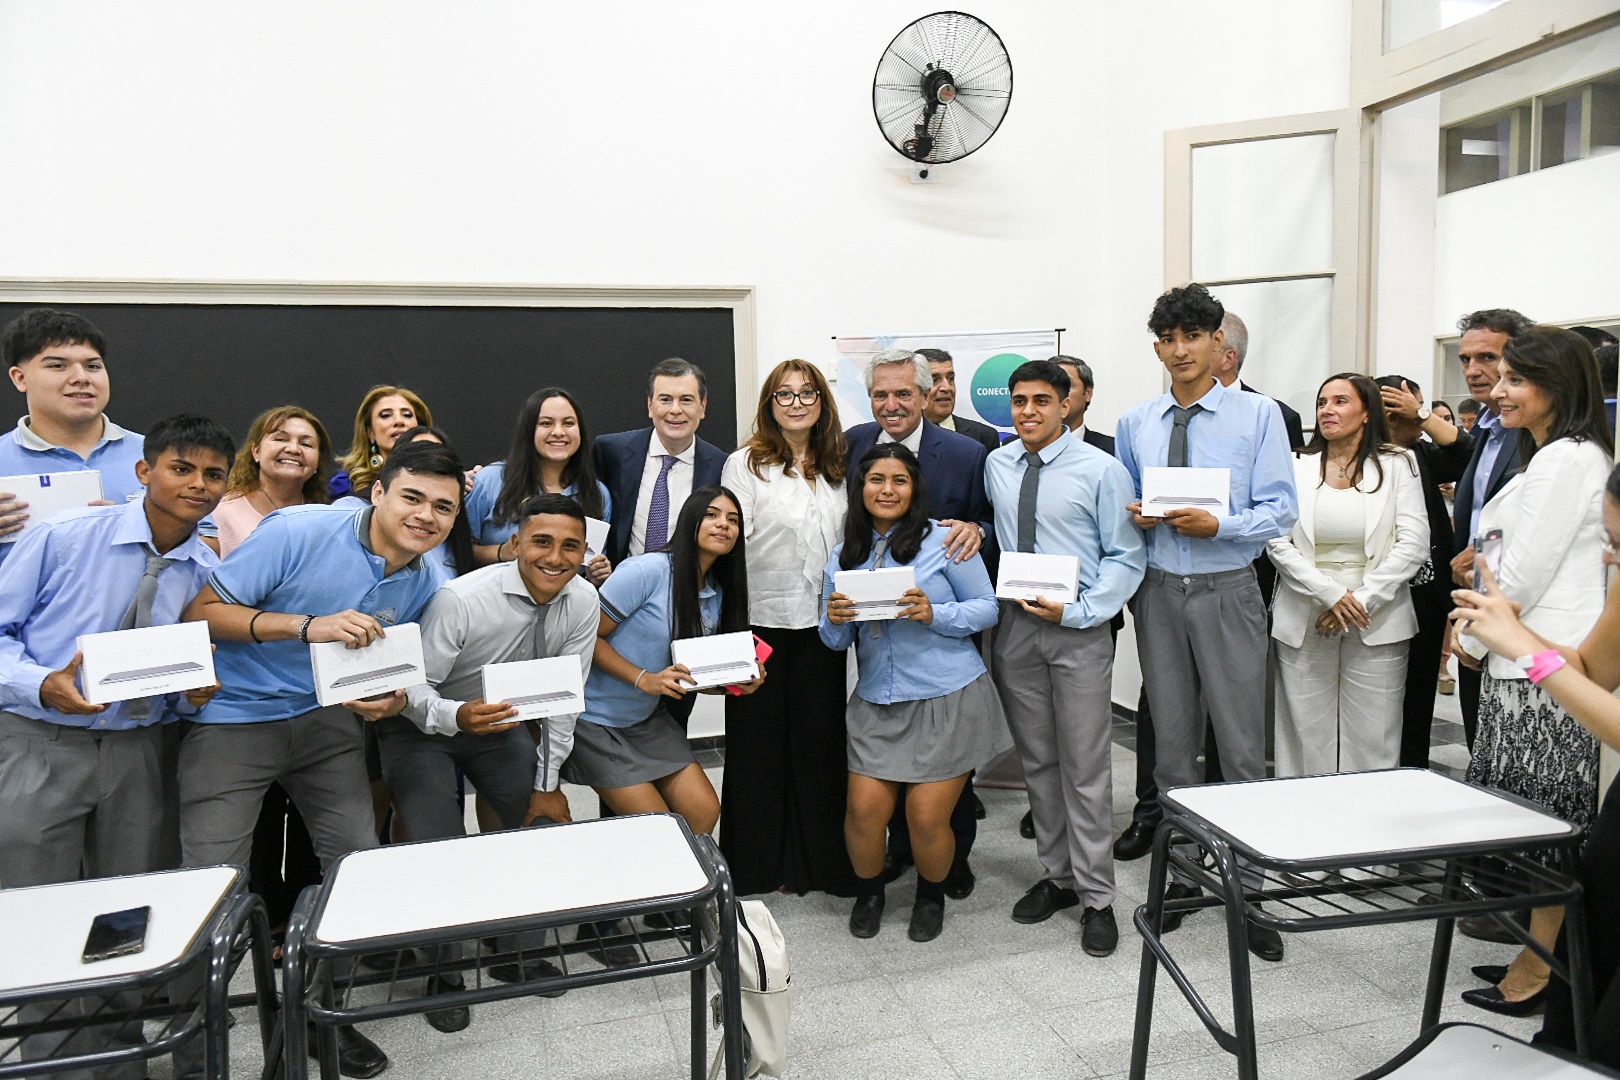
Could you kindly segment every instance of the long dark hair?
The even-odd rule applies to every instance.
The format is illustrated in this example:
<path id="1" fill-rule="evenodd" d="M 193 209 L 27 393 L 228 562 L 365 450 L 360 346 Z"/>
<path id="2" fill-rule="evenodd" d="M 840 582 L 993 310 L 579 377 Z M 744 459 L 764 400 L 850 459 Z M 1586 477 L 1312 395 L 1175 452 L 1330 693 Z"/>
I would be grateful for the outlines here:
<path id="1" fill-rule="evenodd" d="M 864 454 L 856 466 L 848 486 L 848 506 L 840 565 L 844 569 L 853 569 L 863 564 L 872 552 L 874 527 L 872 517 L 865 504 L 864 487 L 871 468 L 879 461 L 893 459 L 900 462 L 908 472 L 912 485 L 911 501 L 906 516 L 892 527 L 888 535 L 889 542 L 888 553 L 895 563 L 908 564 L 915 559 L 931 527 L 927 511 L 928 501 L 919 463 L 911 451 L 902 443 L 877 443 Z"/>
<path id="2" fill-rule="evenodd" d="M 1358 487 L 1368 463 L 1377 471 L 1378 480 L 1372 491 L 1380 489 L 1384 480 L 1383 468 L 1377 454 L 1397 452 L 1399 448 L 1392 444 L 1390 428 L 1378 385 L 1366 375 L 1355 373 L 1341 373 L 1328 377 L 1319 387 L 1317 398 L 1320 403 L 1323 389 L 1331 382 L 1342 381 L 1349 382 L 1362 402 L 1367 416 L 1355 457 L 1353 470 L 1346 475 L 1352 487 Z M 1320 481 L 1325 484 L 1328 442 L 1318 429 L 1310 443 L 1301 450 L 1300 454 L 1319 454 L 1321 459 L 1319 465 Z"/>
<path id="3" fill-rule="evenodd" d="M 466 512 L 465 492 L 463 492 L 455 519 L 444 543 L 458 575 L 469 573 L 476 568 L 473 556 L 473 536 Z M 419 425 L 400 434 L 394 448 L 395 452 L 426 435 L 436 438 L 451 455 L 459 459 L 450 440 L 442 429 L 431 425 Z M 464 484 L 464 476 L 458 475 L 457 479 Z M 389 460 L 394 459 L 391 451 Z M 366 495 L 369 502 L 369 488 Z M 385 461 L 384 470 L 388 467 Z"/>
<path id="4" fill-rule="evenodd" d="M 1566 328 L 1537 324 L 1510 338 L 1503 350 L 1503 363 L 1548 396 L 1553 415 L 1545 443 L 1564 438 L 1595 441 L 1610 459 L 1614 456 L 1614 441 L 1609 429 L 1594 351 L 1584 337 Z M 1538 448 L 1528 428 L 1519 430 L 1520 460 L 1527 464 Z"/>
<path id="5" fill-rule="evenodd" d="M 723 496 L 731 501 L 741 519 L 741 505 L 735 493 L 716 483 L 696 488 L 685 502 L 677 519 L 667 552 L 672 564 L 671 590 L 672 634 L 675 639 L 703 636 L 704 632 L 699 601 L 698 556 L 697 534 L 710 504 L 716 497 Z M 721 591 L 720 634 L 749 630 L 745 544 L 746 522 L 740 520 L 736 542 L 730 552 L 717 558 L 710 570 L 709 579 Z"/>
<path id="6" fill-rule="evenodd" d="M 502 485 L 493 509 L 493 522 L 498 525 L 516 522 L 523 503 L 541 490 L 541 461 L 534 444 L 537 425 L 542 407 L 548 399 L 560 397 L 574 410 L 580 442 L 579 448 L 564 466 L 561 477 L 564 485 L 573 484 L 576 488 L 576 498 L 586 515 L 600 519 L 604 517 L 604 507 L 591 453 L 591 444 L 583 411 L 570 393 L 560 387 L 547 387 L 532 394 L 523 405 L 516 423 L 510 448 L 505 461 Z"/>
<path id="7" fill-rule="evenodd" d="M 815 365 L 801 359 L 789 359 L 778 364 L 765 380 L 760 393 L 752 437 L 747 444 L 749 469 L 763 480 L 762 467 L 779 463 L 789 475 L 794 471 L 794 455 L 773 412 L 773 397 L 789 374 L 799 374 L 818 393 L 821 410 L 809 436 L 809 453 L 805 465 L 806 479 L 822 477 L 835 484 L 842 481 L 847 449 L 834 399 L 826 379 Z"/>

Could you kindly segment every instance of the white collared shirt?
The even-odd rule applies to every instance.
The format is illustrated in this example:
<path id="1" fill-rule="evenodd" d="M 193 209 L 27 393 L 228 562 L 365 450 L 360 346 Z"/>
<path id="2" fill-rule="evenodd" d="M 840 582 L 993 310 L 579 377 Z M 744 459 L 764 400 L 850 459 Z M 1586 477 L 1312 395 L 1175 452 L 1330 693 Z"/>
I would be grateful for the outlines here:
<path id="1" fill-rule="evenodd" d="M 737 495 L 744 520 L 749 598 L 749 620 L 752 625 L 789 629 L 807 629 L 819 625 L 822 576 L 833 549 L 841 540 L 848 500 L 844 485 L 819 476 L 813 486 L 800 475 L 786 475 L 781 464 L 762 466 L 763 479 L 749 468 L 746 445 L 728 456 L 722 475 L 722 484 Z"/>
<path id="2" fill-rule="evenodd" d="M 899 442 L 916 455 L 920 454 L 920 447 L 924 425 L 927 421 L 922 419 L 912 433 L 902 440 L 896 440 L 889 434 L 887 430 L 880 427 L 880 432 L 875 442 L 878 444 L 894 442 Z"/>
<path id="3" fill-rule="evenodd" d="M 668 452 L 655 430 L 651 436 L 638 493 L 628 549 L 631 556 L 640 555 L 645 552 L 646 527 L 655 485 Z M 682 453 L 675 455 L 677 462 L 670 470 L 666 482 L 669 498 L 668 526 L 672 533 L 681 510 L 693 490 L 696 437 Z"/>

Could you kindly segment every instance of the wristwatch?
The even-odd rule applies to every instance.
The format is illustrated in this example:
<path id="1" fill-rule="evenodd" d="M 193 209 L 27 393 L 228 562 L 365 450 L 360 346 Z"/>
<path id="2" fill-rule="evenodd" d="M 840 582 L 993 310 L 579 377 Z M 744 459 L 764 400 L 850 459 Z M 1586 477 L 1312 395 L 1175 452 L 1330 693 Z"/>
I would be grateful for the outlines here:
<path id="1" fill-rule="evenodd" d="M 1416 414 L 1416 419 L 1420 424 L 1426 422 L 1432 414 L 1431 408 L 1426 405 L 1420 404 Z"/>

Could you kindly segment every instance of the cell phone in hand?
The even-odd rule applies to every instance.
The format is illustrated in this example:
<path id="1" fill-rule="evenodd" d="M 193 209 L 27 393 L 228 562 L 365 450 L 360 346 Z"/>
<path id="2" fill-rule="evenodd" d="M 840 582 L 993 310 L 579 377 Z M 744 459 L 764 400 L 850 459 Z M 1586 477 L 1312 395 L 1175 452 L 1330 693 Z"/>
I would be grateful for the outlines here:
<path id="1" fill-rule="evenodd" d="M 82 962 L 90 963 L 140 952 L 144 949 L 146 933 L 151 910 L 150 905 L 97 915 L 93 921 L 82 953 Z"/>
<path id="2" fill-rule="evenodd" d="M 1473 574 L 1473 591 L 1484 593 L 1484 585 L 1481 567 L 1488 566 L 1493 576 L 1499 574 L 1503 533 L 1501 529 L 1493 529 L 1474 539 L 1475 556 Z"/>

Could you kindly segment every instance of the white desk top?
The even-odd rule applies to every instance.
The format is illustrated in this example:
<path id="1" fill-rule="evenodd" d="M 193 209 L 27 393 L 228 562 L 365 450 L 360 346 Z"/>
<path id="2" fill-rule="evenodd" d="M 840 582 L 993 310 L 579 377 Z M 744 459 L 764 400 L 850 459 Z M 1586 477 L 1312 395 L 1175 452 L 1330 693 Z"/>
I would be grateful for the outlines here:
<path id="1" fill-rule="evenodd" d="M 666 814 L 592 820 L 544 828 L 507 831 L 410 845 L 381 847 L 348 855 L 338 865 L 326 906 L 311 936 L 320 942 L 335 943 L 697 892 L 708 886 L 708 877 L 676 821 Z"/>
<path id="2" fill-rule="evenodd" d="M 1516 1080 L 1587 1080 L 1601 1075 L 1585 1067 L 1565 1061 L 1484 1027 L 1473 1025 L 1454 1025 L 1443 1030 L 1415 1057 L 1391 1074 L 1391 1080 L 1476 1080 L 1482 1077 L 1510 1077 Z"/>
<path id="3" fill-rule="evenodd" d="M 220 866 L 25 888 L 0 889 L 0 994 L 38 987 L 145 972 L 161 968 L 182 956 L 240 875 L 233 867 Z M 152 909 L 143 952 L 85 964 L 81 958 L 92 921 L 96 915 L 149 905 Z"/>
<path id="4" fill-rule="evenodd" d="M 1404 769 L 1175 788 L 1166 793 L 1167 799 L 1221 830 L 1258 855 L 1281 860 L 1324 859 L 1508 841 L 1567 838 L 1574 827 L 1552 815 L 1524 807 L 1489 792 L 1426 770 Z"/>

